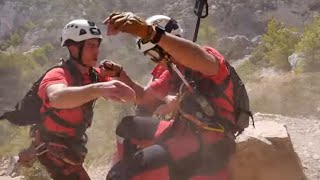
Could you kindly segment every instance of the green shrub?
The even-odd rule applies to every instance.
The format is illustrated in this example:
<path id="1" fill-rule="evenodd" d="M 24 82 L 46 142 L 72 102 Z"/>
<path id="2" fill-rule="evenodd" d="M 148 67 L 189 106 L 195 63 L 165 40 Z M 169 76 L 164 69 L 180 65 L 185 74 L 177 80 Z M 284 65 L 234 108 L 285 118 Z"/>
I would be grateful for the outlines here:
<path id="1" fill-rule="evenodd" d="M 19 151 L 25 148 L 29 145 L 30 139 L 28 135 L 28 128 L 26 127 L 20 127 L 13 125 L 8 122 L 2 122 L 0 125 L 1 132 L 0 133 L 2 137 L 0 143 L 0 154 L 6 156 L 13 155 L 17 155 Z"/>
<path id="2" fill-rule="evenodd" d="M 201 27 L 200 25 L 198 35 L 197 42 L 200 44 L 206 45 L 210 45 L 212 46 L 216 44 L 217 42 L 217 33 L 214 27 L 210 22 L 209 18 L 207 18 L 201 21 Z"/>
<path id="3" fill-rule="evenodd" d="M 236 70 L 238 74 L 241 78 L 242 80 L 246 81 L 255 79 L 254 75 L 257 70 L 258 67 L 256 65 L 249 61 L 246 61 L 240 64 L 240 65 L 236 67 Z"/>
<path id="4" fill-rule="evenodd" d="M 304 62 L 299 65 L 299 69 L 304 72 L 309 71 L 320 71 L 320 16 L 319 16 L 314 19 L 313 23 L 312 23 L 305 28 L 303 36 L 301 40 L 296 46 L 296 50 L 304 55 Z"/>
<path id="5" fill-rule="evenodd" d="M 50 60 L 48 56 L 53 52 L 54 48 L 50 43 L 48 43 L 42 47 L 35 50 L 31 53 L 30 52 L 29 56 L 40 65 L 43 66 L 47 65 L 49 60 Z"/>
<path id="6" fill-rule="evenodd" d="M 7 39 L 0 43 L 0 50 L 5 50 L 11 46 L 16 46 L 20 44 L 23 40 L 24 37 L 27 32 L 37 27 L 36 26 L 32 21 L 31 21 L 29 21 L 17 29 L 11 34 L 9 35 Z"/>
<path id="7" fill-rule="evenodd" d="M 293 53 L 295 49 L 295 45 L 299 42 L 300 38 L 299 34 L 298 34 L 296 29 L 292 28 L 286 28 L 283 23 L 279 22 L 274 19 L 268 22 L 267 31 L 262 37 L 262 43 L 253 51 L 253 55 L 251 61 L 256 64 L 260 64 L 266 66 L 273 66 L 278 69 L 286 71 L 291 70 L 291 67 L 288 61 L 288 57 Z"/>

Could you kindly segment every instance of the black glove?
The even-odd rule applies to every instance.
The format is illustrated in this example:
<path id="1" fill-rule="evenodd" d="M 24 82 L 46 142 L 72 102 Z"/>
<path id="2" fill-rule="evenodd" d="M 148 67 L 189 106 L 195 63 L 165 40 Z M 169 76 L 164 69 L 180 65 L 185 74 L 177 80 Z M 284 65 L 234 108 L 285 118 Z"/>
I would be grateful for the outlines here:
<path id="1" fill-rule="evenodd" d="M 108 60 L 103 60 L 100 64 L 99 68 L 103 71 L 104 70 L 108 76 L 115 77 L 119 77 L 121 72 L 122 72 L 123 68 L 121 65 Z"/>

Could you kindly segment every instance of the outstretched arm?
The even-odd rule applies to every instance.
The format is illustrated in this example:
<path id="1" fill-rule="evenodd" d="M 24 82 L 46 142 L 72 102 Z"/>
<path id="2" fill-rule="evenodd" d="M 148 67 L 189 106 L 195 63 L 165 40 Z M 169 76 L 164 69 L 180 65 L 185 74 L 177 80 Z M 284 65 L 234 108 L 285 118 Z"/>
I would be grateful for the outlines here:
<path id="1" fill-rule="evenodd" d="M 205 75 L 215 75 L 218 73 L 219 67 L 219 63 L 215 57 L 207 52 L 197 44 L 189 40 L 184 39 L 180 37 L 175 36 L 169 33 L 164 33 L 158 43 L 158 45 L 161 47 L 169 54 L 173 57 L 174 61 L 178 62 L 178 63 L 197 71 L 198 71 Z"/>
<path id="2" fill-rule="evenodd" d="M 136 97 L 135 104 L 144 106 L 148 106 L 152 107 L 154 105 L 159 103 L 159 101 L 163 101 L 163 98 L 155 91 L 151 88 L 147 86 L 148 87 L 144 87 L 139 84 L 131 79 L 126 73 L 125 71 L 122 71 L 118 79 L 119 80 L 123 82 L 132 88 L 135 92 L 136 93 Z"/>
<path id="3" fill-rule="evenodd" d="M 142 86 L 138 83 L 131 79 L 121 65 L 109 60 L 105 60 L 100 63 L 100 70 L 103 75 L 112 76 L 114 80 L 115 79 L 120 81 L 124 83 L 130 87 L 134 90 L 136 94 L 136 98 L 134 103 L 138 105 L 142 105 L 146 104 L 148 106 L 152 106 L 152 104 L 156 104 L 159 100 L 159 98 L 156 93 L 149 89 Z"/>
<path id="4" fill-rule="evenodd" d="M 167 32 L 166 32 L 161 36 L 160 40 L 157 44 L 172 56 L 173 60 L 183 65 L 192 69 L 200 72 L 205 75 L 217 75 L 219 68 L 219 63 L 215 57 L 207 52 L 203 49 L 197 44 L 191 41 L 173 35 Z M 132 13 L 128 12 L 124 12 L 120 13 L 112 13 L 104 22 L 107 26 L 107 35 L 114 35 L 120 32 L 124 32 L 139 37 L 145 41 L 152 40 L 156 36 L 157 32 L 154 26 L 147 24 L 146 21 Z"/>
<path id="5" fill-rule="evenodd" d="M 113 81 L 91 84 L 87 85 L 78 87 L 69 87 L 64 84 L 55 84 L 49 85 L 46 89 L 46 94 L 50 103 L 52 107 L 59 108 L 72 108 L 80 106 L 85 103 L 98 98 L 101 97 L 109 98 L 114 100 L 118 99 L 125 102 L 133 102 L 135 99 L 135 92 L 129 87 L 120 81 L 112 80 Z"/>

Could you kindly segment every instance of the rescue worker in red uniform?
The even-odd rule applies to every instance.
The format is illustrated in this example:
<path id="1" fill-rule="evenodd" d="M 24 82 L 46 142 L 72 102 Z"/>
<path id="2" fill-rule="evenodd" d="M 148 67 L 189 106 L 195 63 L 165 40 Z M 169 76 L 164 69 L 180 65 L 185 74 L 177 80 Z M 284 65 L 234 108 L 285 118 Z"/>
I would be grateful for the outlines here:
<path id="1" fill-rule="evenodd" d="M 57 180 L 89 180 L 89 177 L 82 165 L 87 151 L 86 145 L 87 139 L 85 132 L 88 127 L 90 127 L 93 114 L 93 109 L 96 99 L 100 97 L 122 102 L 132 102 L 135 98 L 135 93 L 130 87 L 117 80 L 113 80 L 109 77 L 119 75 L 121 69 L 112 69 L 96 68 L 99 52 L 100 43 L 102 39 L 101 33 L 94 22 L 83 19 L 79 19 L 69 22 L 62 31 L 61 46 L 68 49 L 70 57 L 61 67 L 54 68 L 46 73 L 39 86 L 38 95 L 42 99 L 43 103 L 41 110 L 43 114 L 43 120 L 41 124 L 37 124 L 34 129 L 34 143 L 40 163 L 45 166 L 52 179 Z"/>
<path id="2" fill-rule="evenodd" d="M 118 148 L 117 157 L 107 176 L 106 180 L 131 180 L 152 179 L 159 180 L 172 179 L 183 180 L 187 179 L 196 180 L 226 180 L 230 178 L 227 167 L 231 157 L 235 150 L 235 144 L 232 128 L 235 120 L 232 102 L 233 97 L 232 82 L 228 81 L 222 93 L 214 95 L 213 90 L 209 84 L 214 84 L 217 89 L 229 75 L 229 71 L 221 54 L 212 47 L 202 47 L 188 40 L 181 38 L 182 30 L 178 23 L 173 19 L 162 15 L 156 15 L 149 18 L 145 21 L 134 14 L 129 12 L 111 14 L 105 21 L 107 28 L 107 35 L 114 35 L 120 32 L 124 32 L 138 37 L 137 46 L 141 52 L 150 57 L 152 61 L 158 63 L 152 72 L 153 79 L 145 89 L 130 79 L 123 70 L 120 74 L 120 79 L 134 89 L 137 97 L 135 103 L 142 107 L 146 113 L 142 116 L 128 116 L 123 118 L 116 129 Z M 173 111 L 172 120 L 159 120 L 150 114 L 163 116 Z M 183 82 L 174 69 L 176 63 L 188 83 Z"/>

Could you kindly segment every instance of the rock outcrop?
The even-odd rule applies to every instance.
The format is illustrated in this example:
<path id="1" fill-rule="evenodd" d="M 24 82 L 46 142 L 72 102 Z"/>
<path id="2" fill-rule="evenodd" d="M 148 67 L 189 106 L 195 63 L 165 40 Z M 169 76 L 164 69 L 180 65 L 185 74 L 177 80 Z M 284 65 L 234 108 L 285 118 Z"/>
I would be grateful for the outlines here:
<path id="1" fill-rule="evenodd" d="M 218 42 L 218 46 L 217 48 L 223 53 L 225 58 L 229 60 L 237 60 L 242 58 L 251 53 L 253 46 L 253 42 L 248 39 L 248 38 L 244 36 L 236 35 L 237 36 L 229 37 L 224 37 L 219 39 Z"/>
<path id="2" fill-rule="evenodd" d="M 233 180 L 306 180 L 300 160 L 294 149 L 289 135 L 285 126 L 285 125 L 270 121 L 259 121 L 255 123 L 255 128 L 251 127 L 247 128 L 243 134 L 237 138 L 237 152 L 231 164 L 231 170 L 233 173 Z"/>
<path id="3" fill-rule="evenodd" d="M 122 1 L 112 0 L 106 1 L 98 0 L 94 2 L 90 2 L 83 0 L 76 3 L 70 2 L 66 3 L 64 0 L 48 1 L 35 1 L 5 0 L 0 2 L 0 40 L 8 40 L 13 33 L 21 31 L 21 27 L 31 22 L 35 24 L 40 29 L 32 29 L 25 33 L 19 34 L 23 40 L 22 46 L 28 46 L 31 42 L 37 45 L 44 41 L 50 42 L 58 44 L 58 37 L 64 24 L 75 18 L 90 18 L 97 22 L 102 21 L 111 11 L 116 10 L 134 11 L 143 17 L 147 17 L 156 14 L 165 14 L 173 17 L 180 22 L 185 30 L 185 38 L 192 39 L 197 17 L 193 14 L 194 2 L 187 0 L 180 0 L 173 3 L 169 0 L 148 0 L 132 1 L 126 0 Z M 208 1 L 209 9 L 209 21 L 215 28 L 220 37 L 224 37 L 240 35 L 245 36 L 250 39 L 265 32 L 266 23 L 272 18 L 279 19 L 289 25 L 302 29 L 304 25 L 311 21 L 320 8 L 318 0 L 220 0 Z M 20 49 L 25 51 L 25 48 Z"/>

